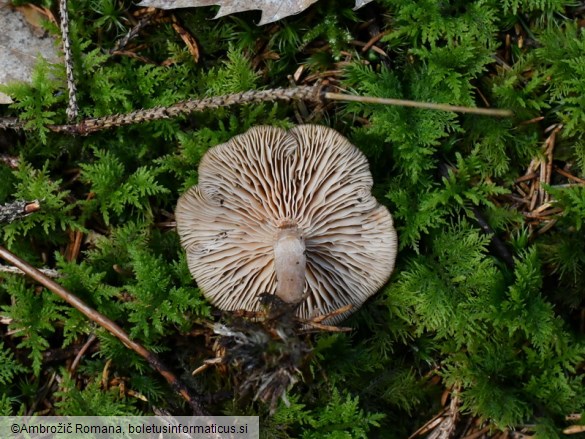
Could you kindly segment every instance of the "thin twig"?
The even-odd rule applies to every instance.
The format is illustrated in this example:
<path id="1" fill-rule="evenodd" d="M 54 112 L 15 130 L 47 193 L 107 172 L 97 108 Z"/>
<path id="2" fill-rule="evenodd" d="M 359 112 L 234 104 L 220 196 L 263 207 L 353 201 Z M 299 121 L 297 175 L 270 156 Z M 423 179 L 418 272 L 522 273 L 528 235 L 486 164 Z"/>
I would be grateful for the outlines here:
<path id="1" fill-rule="evenodd" d="M 364 53 L 368 50 L 383 37 L 391 32 L 390 30 L 386 30 L 375 35 L 362 47 L 361 52 Z"/>
<path id="2" fill-rule="evenodd" d="M 70 39 L 69 36 L 69 21 L 67 9 L 67 0 L 60 0 L 60 11 L 61 21 L 60 25 L 65 63 L 69 96 L 68 106 L 66 111 L 69 122 L 73 122 L 77 118 L 79 109 L 77 103 L 76 93 L 77 93 L 73 72 L 73 64 Z"/>
<path id="3" fill-rule="evenodd" d="M 76 369 L 81 359 L 85 353 L 89 348 L 93 342 L 98 338 L 95 334 L 91 334 L 76 356 L 70 367 L 70 372 L 73 373 Z"/>
<path id="4" fill-rule="evenodd" d="M 409 436 L 408 439 L 413 439 L 418 436 L 422 436 L 430 431 L 440 424 L 442 420 L 444 415 L 447 413 L 448 409 L 444 408 L 436 415 L 428 421 L 422 426 Z"/>
<path id="5" fill-rule="evenodd" d="M 110 53 L 119 52 L 124 50 L 130 41 L 134 38 L 139 34 L 141 30 L 148 26 L 154 19 L 160 15 L 160 10 L 154 10 L 153 13 L 150 13 L 141 18 L 135 26 L 121 39 L 117 41 L 113 49 L 110 50 Z"/>
<path id="6" fill-rule="evenodd" d="M 490 428 L 490 426 L 486 426 L 480 430 L 466 436 L 462 439 L 476 439 L 489 432 Z"/>
<path id="7" fill-rule="evenodd" d="M 120 340 L 126 346 L 131 349 L 146 360 L 149 364 L 163 376 L 167 381 L 190 405 L 195 415 L 202 416 L 206 414 L 203 408 L 199 397 L 193 396 L 186 387 L 159 359 L 156 355 L 150 352 L 141 345 L 131 339 L 121 327 L 111 320 L 87 305 L 81 300 L 63 287 L 20 258 L 1 246 L 0 247 L 0 258 L 17 267 L 27 274 L 30 277 L 54 293 L 90 319 L 98 324 Z"/>
<path id="8" fill-rule="evenodd" d="M 555 165 L 555 170 L 556 172 L 570 180 L 572 180 L 576 182 L 581 185 L 585 185 L 585 180 L 575 176 L 571 174 L 563 169 L 556 166 Z"/>
<path id="9" fill-rule="evenodd" d="M 455 106 L 447 104 L 442 104 L 399 99 L 350 95 L 330 92 L 326 92 L 324 98 L 328 100 L 357 102 L 364 103 L 400 106 L 427 109 L 465 113 L 501 117 L 509 117 L 513 116 L 513 111 L 502 109 L 482 108 Z"/>

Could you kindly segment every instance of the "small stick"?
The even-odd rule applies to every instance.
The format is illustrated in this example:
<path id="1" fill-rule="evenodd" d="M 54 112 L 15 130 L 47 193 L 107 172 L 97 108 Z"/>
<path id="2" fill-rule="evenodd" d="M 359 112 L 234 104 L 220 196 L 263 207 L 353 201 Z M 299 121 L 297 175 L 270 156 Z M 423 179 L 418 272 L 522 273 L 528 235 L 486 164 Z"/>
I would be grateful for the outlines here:
<path id="1" fill-rule="evenodd" d="M 538 180 L 531 185 L 530 190 L 530 195 L 531 199 L 529 209 L 529 211 L 533 211 L 536 207 L 540 192 L 540 181 Z"/>
<path id="2" fill-rule="evenodd" d="M 447 104 L 442 104 L 399 99 L 363 96 L 359 96 L 344 94 L 329 92 L 325 92 L 324 97 L 328 100 L 345 101 L 375 104 L 402 106 L 408 107 L 446 111 L 502 117 L 509 117 L 513 116 L 513 111 L 502 109 L 482 108 L 455 106 Z"/>
<path id="3" fill-rule="evenodd" d="M 557 223 L 557 219 L 556 218 L 554 219 L 548 220 L 544 226 L 538 230 L 536 231 L 537 235 L 541 235 L 548 231 L 549 230 Z"/>
<path id="4" fill-rule="evenodd" d="M 526 187 L 526 185 L 518 185 L 516 188 L 516 190 L 522 197 L 527 198 L 529 194 L 529 188 Z M 528 204 L 530 203 L 526 200 L 523 200 Z"/>
<path id="5" fill-rule="evenodd" d="M 306 333 L 312 332 L 313 329 L 320 331 L 327 332 L 351 332 L 353 329 L 350 327 L 341 327 L 337 326 L 325 325 L 320 323 L 308 321 L 306 324 L 308 328 L 303 328 L 301 332 Z"/>
<path id="6" fill-rule="evenodd" d="M 531 212 L 528 214 L 540 214 L 544 211 L 548 209 L 553 206 L 553 203 L 549 201 L 545 203 L 544 203 L 537 208 L 535 209 Z"/>
<path id="7" fill-rule="evenodd" d="M 5 204 L 6 205 L 0 205 L 0 223 L 11 223 L 17 219 L 22 218 L 40 209 L 39 201 L 35 200 L 30 202 L 24 201 L 17 201 Z"/>
<path id="8" fill-rule="evenodd" d="M 70 231 L 70 241 L 66 248 L 65 253 L 65 259 L 69 262 L 76 261 L 79 255 L 83 237 L 84 233 L 79 230 L 74 231 Z"/>
<path id="9" fill-rule="evenodd" d="M 526 171 L 525 175 L 530 175 L 535 174 L 537 169 L 538 169 L 539 163 L 539 158 L 536 157 L 532 159 Z"/>
<path id="10" fill-rule="evenodd" d="M 156 12 L 147 14 L 139 20 L 137 24 L 121 39 L 117 41 L 113 49 L 110 50 L 111 55 L 116 52 L 124 51 L 129 42 L 139 34 L 141 30 L 150 24 L 154 18 L 160 15 L 157 10 Z"/>
<path id="11" fill-rule="evenodd" d="M 138 60 L 145 64 L 154 64 L 154 62 L 143 56 L 141 56 L 134 52 L 126 50 L 116 50 L 118 51 L 113 51 L 112 50 L 111 55 L 118 56 L 127 56 L 134 59 Z"/>
<path id="12" fill-rule="evenodd" d="M 320 323 L 325 320 L 336 316 L 340 315 L 349 311 L 353 308 L 353 304 L 348 304 L 338 309 L 334 310 L 327 314 L 323 315 L 321 315 L 308 321 L 307 323 Z"/>
<path id="13" fill-rule="evenodd" d="M 0 258 L 17 267 L 33 279 L 54 293 L 90 319 L 98 324 L 120 340 L 125 346 L 131 349 L 143 358 L 147 360 L 151 367 L 158 371 L 166 380 L 188 403 L 196 416 L 202 416 L 206 415 L 199 398 L 193 396 L 182 382 L 162 363 L 158 357 L 130 338 L 123 329 L 110 319 L 93 309 L 63 287 L 0 245 Z"/>
<path id="14" fill-rule="evenodd" d="M 95 334 L 91 334 L 88 338 L 86 342 L 79 351 L 71 365 L 69 371 L 73 374 L 77 367 L 81 359 L 85 353 L 89 348 L 91 345 L 97 338 Z"/>
<path id="15" fill-rule="evenodd" d="M 79 110 L 77 103 L 76 92 L 77 92 L 73 73 L 73 64 L 70 40 L 69 37 L 69 21 L 67 9 L 67 0 L 60 0 L 61 31 L 63 48 L 64 53 L 69 97 L 68 106 L 66 111 L 68 119 L 71 122 L 77 118 Z"/>
<path id="16" fill-rule="evenodd" d="M 544 116 L 540 116 L 524 121 L 523 121 L 518 125 L 524 125 L 536 123 L 541 121 L 544 120 Z"/>
<path id="17" fill-rule="evenodd" d="M 515 183 L 522 183 L 520 182 L 531 180 L 537 176 L 536 172 L 531 174 L 528 174 L 518 178 L 515 181 Z"/>
<path id="18" fill-rule="evenodd" d="M 557 133 L 561 130 L 562 126 L 560 123 L 552 132 L 547 140 L 546 164 L 546 183 L 550 185 L 552 175 L 553 159 L 553 154 L 556 142 L 556 137 Z M 550 196 L 547 191 L 544 196 L 544 201 L 549 201 Z"/>
<path id="19" fill-rule="evenodd" d="M 487 426 L 482 429 L 476 432 L 466 436 L 462 439 L 475 439 L 479 438 L 490 430 L 490 426 Z"/>
<path id="20" fill-rule="evenodd" d="M 559 174 L 565 177 L 570 180 L 572 180 L 578 183 L 578 184 L 585 185 L 585 180 L 575 176 L 571 174 L 563 169 L 556 166 L 555 167 L 555 171 Z"/>
<path id="21" fill-rule="evenodd" d="M 413 439 L 418 436 L 425 434 L 434 428 L 441 423 L 443 416 L 447 413 L 448 409 L 444 407 L 441 411 L 428 421 L 422 426 L 409 436 L 408 439 Z"/>
<path id="22" fill-rule="evenodd" d="M 381 38 L 390 33 L 390 31 L 386 30 L 375 35 L 362 47 L 361 52 L 363 53 L 370 49 L 374 44 L 378 42 Z"/>
<path id="23" fill-rule="evenodd" d="M 388 54 L 381 49 L 375 45 L 373 45 L 368 48 L 379 54 L 383 56 L 388 57 Z M 365 48 L 367 43 L 365 43 L 360 41 L 354 40 L 349 43 L 355 46 L 363 48 L 364 46 Z"/>
<path id="24" fill-rule="evenodd" d="M 546 158 L 540 162 L 539 184 L 538 187 L 538 204 L 540 205 L 548 201 L 546 198 L 546 193 L 544 188 L 544 184 L 548 183 L 547 170 L 548 152 Z"/>

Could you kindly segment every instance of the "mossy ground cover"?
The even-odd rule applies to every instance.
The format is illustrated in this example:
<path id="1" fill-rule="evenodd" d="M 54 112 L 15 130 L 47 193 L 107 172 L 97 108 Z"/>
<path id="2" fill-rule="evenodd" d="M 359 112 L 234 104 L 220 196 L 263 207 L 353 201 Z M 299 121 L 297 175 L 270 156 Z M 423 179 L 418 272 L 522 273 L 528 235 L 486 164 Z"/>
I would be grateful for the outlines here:
<path id="1" fill-rule="evenodd" d="M 16 104 L 0 108 L 0 117 L 17 116 L 27 124 L 28 131 L 0 131 L 0 204 L 19 199 L 42 201 L 42 211 L 2 226 L 1 243 L 36 267 L 56 268 L 60 284 L 123 327 L 136 340 L 161 357 L 214 414 L 260 414 L 265 438 L 405 438 L 438 414 L 452 421 L 455 438 L 481 431 L 496 437 L 514 429 L 552 439 L 579 430 L 585 405 L 585 134 L 585 5 L 568 1 L 497 1 L 379 0 L 355 12 L 351 1 L 322 0 L 302 14 L 259 28 L 255 11 L 210 21 L 214 8 L 187 9 L 160 14 L 120 51 L 115 44 L 140 20 L 132 3 L 113 0 L 77 0 L 69 3 L 71 37 L 81 119 L 173 104 L 184 99 L 318 82 L 356 94 L 513 110 L 513 118 L 499 118 L 359 103 L 318 106 L 275 102 L 217 109 L 178 118 L 110 129 L 83 137 L 52 133 L 46 126 L 66 122 L 67 91 L 64 66 L 38 64 L 31 84 L 6 87 Z M 313 337 L 314 352 L 299 382 L 271 417 L 264 405 L 234 393 L 230 374 L 212 369 L 191 378 L 191 372 L 211 353 L 200 328 L 218 318 L 191 278 L 173 226 L 173 212 L 178 195 L 197 182 L 197 165 L 206 150 L 259 123 L 287 127 L 306 122 L 333 126 L 365 152 L 371 164 L 377 198 L 391 210 L 401 242 L 396 269 L 388 285 L 347 322 L 351 333 L 323 333 Z M 83 415 L 152 414 L 156 407 L 177 414 L 189 413 L 184 403 L 144 360 L 47 290 L 20 275 L 0 273 L 0 415 L 33 413 Z M 177 23 L 196 39 L 200 54 L 197 63 L 172 24 Z M 97 337 L 74 369 L 70 365 L 91 336 Z M 57 4 L 48 0 L 43 4 L 56 12 Z"/>

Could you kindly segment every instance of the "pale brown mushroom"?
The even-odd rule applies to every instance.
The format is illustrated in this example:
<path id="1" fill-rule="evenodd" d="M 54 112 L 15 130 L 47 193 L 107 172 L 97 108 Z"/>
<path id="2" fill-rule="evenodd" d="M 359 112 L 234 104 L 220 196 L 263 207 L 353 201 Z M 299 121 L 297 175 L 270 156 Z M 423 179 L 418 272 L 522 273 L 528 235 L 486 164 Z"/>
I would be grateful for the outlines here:
<path id="1" fill-rule="evenodd" d="M 179 199 L 176 211 L 176 221 L 182 245 L 186 250 L 189 268 L 205 296 L 214 304 L 224 310 L 242 309 L 255 311 L 260 308 L 258 297 L 263 293 L 275 294 L 288 303 L 299 303 L 296 314 L 304 319 L 325 315 L 351 303 L 355 311 L 387 281 L 393 269 L 397 248 L 397 239 L 391 215 L 371 194 L 373 181 L 365 156 L 344 137 L 331 128 L 314 125 L 301 125 L 289 130 L 265 126 L 255 127 L 223 144 L 210 148 L 199 165 L 199 185 L 191 188 Z M 335 323 L 349 314 L 329 318 L 328 323 Z"/>

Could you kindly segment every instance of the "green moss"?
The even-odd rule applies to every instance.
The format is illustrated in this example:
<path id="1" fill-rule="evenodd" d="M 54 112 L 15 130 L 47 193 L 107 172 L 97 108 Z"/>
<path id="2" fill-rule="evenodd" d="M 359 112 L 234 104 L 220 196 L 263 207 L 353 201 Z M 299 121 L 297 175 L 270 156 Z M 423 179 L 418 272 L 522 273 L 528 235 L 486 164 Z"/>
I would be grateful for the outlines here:
<path id="1" fill-rule="evenodd" d="M 294 103 L 247 105 L 103 131 L 82 138 L 52 133 L 46 125 L 66 122 L 66 87 L 64 67 L 39 63 L 30 83 L 1 87 L 15 99 L 13 106 L 0 108 L 1 116 L 19 116 L 29 130 L 19 134 L 0 131 L 2 152 L 19 158 L 21 165 L 12 170 L 0 161 L 0 201 L 40 199 L 43 210 L 0 229 L 1 242 L 34 265 L 55 268 L 63 275 L 58 282 L 124 328 L 132 337 L 163 358 L 194 392 L 210 395 L 208 407 L 214 414 L 261 414 L 264 437 L 405 438 L 439 412 L 443 389 L 457 389 L 463 415 L 478 416 L 498 428 L 529 424 L 546 437 L 560 436 L 566 415 L 585 411 L 582 364 L 585 354 L 581 315 L 585 302 L 585 202 L 583 186 L 557 175 L 545 189 L 559 209 L 554 227 L 542 234 L 533 233 L 512 197 L 531 160 L 543 157 L 542 148 L 553 124 L 563 124 L 556 138 L 553 164 L 585 178 L 585 116 L 583 13 L 567 1 L 493 1 L 381 0 L 352 12 L 353 1 L 320 0 L 306 12 L 258 29 L 254 12 L 211 20 L 211 8 L 178 9 L 173 14 L 198 41 L 201 57 L 197 64 L 170 23 L 152 23 L 130 43 L 139 58 L 109 52 L 132 26 L 128 16 L 137 8 L 129 2 L 82 0 L 70 3 L 72 42 L 81 117 L 95 117 L 172 104 L 186 99 L 288 85 L 300 64 L 305 65 L 301 80 L 337 71 L 329 83 L 358 94 L 462 105 L 512 109 L 514 118 L 500 119 L 427 110 L 356 103 L 332 105 L 315 113 Z M 197 182 L 197 167 L 206 150 L 258 124 L 292 127 L 301 116 L 337 128 L 363 150 L 371 162 L 377 198 L 392 211 L 401 243 L 395 272 L 386 287 L 345 323 L 354 329 L 350 334 L 319 334 L 313 338 L 314 356 L 303 372 L 304 380 L 288 391 L 289 407 L 282 403 L 272 418 L 263 405 L 239 396 L 221 398 L 232 390 L 233 380 L 214 369 L 192 378 L 190 372 L 213 354 L 198 331 L 217 318 L 193 281 L 171 222 L 178 195 Z M 59 414 L 150 414 L 155 407 L 186 414 L 178 395 L 138 355 L 49 292 L 18 275 L 0 274 L 0 303 L 3 341 L 0 345 L 0 414 L 23 413 L 35 404 L 40 383 L 55 372 L 63 379 L 46 395 Z M 65 372 L 66 360 L 49 361 L 46 352 L 75 350 L 93 333 L 98 338 L 82 358 L 74 377 Z M 105 368 L 147 401 L 120 396 L 120 388 L 100 386 Z M 74 258 L 64 256 L 75 232 L 84 233 L 80 253 Z M 377 45 L 384 53 L 359 49 L 377 30 L 386 32 Z M 481 229 L 486 220 L 509 257 Z"/>

